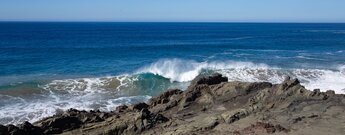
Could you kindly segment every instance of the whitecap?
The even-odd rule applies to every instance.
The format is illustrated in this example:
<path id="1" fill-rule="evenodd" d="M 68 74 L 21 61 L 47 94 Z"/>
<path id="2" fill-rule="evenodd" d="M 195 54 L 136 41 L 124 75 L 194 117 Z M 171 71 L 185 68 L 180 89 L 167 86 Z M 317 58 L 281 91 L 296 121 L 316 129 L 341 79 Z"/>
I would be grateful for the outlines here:
<path id="1" fill-rule="evenodd" d="M 55 95 L 55 98 L 51 95 L 43 99 L 29 100 L 25 100 L 7 105 L 0 108 L 0 124 L 19 124 L 25 121 L 34 122 L 39 120 L 43 118 L 51 116 L 62 110 L 63 111 L 68 109 L 73 108 L 80 110 L 86 110 L 86 111 L 98 109 L 106 112 L 114 110 L 118 106 L 124 104 L 132 104 L 140 102 L 147 102 L 151 97 L 147 95 L 139 96 L 134 96 L 114 98 L 105 100 L 95 100 L 93 96 L 98 96 L 93 94 L 88 95 L 68 96 L 68 98 L 64 98 L 63 95 Z M 17 97 L 12 97 L 16 100 Z"/>
<path id="2" fill-rule="evenodd" d="M 204 69 L 208 69 L 215 70 L 225 69 L 252 68 L 267 68 L 269 67 L 265 64 L 256 64 L 249 62 L 244 62 L 228 61 L 222 62 L 218 61 L 210 62 L 197 62 L 192 60 L 172 59 L 163 59 L 158 61 L 147 66 L 145 66 L 141 68 L 136 72 L 139 73 L 151 73 L 159 75 L 170 79 L 171 81 L 186 82 L 190 81 L 199 75 L 200 71 Z"/>
<path id="3" fill-rule="evenodd" d="M 197 62 L 192 60 L 172 59 L 163 59 L 139 69 L 136 73 L 151 73 L 159 75 L 168 78 L 172 81 L 182 82 L 186 82 L 190 81 L 200 74 L 204 70 L 209 70 L 217 72 L 222 74 L 228 77 L 230 81 L 261 82 L 265 81 L 277 84 L 282 82 L 286 76 L 300 79 L 303 85 L 307 88 L 311 90 L 316 89 L 320 89 L 323 91 L 330 90 L 334 90 L 338 93 L 345 93 L 344 89 L 345 87 L 345 66 L 340 66 L 338 70 L 316 69 L 287 69 L 276 67 L 269 66 L 265 64 L 261 63 L 243 62 L 229 61 Z"/>

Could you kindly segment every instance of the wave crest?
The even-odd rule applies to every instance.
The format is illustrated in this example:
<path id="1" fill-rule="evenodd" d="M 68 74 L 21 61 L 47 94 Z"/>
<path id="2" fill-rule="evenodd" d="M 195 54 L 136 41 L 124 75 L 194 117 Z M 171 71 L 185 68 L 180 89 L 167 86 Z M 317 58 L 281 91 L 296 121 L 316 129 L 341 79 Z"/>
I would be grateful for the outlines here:
<path id="1" fill-rule="evenodd" d="M 200 74 L 208 74 L 216 72 L 220 73 L 228 77 L 230 82 L 231 81 L 258 82 L 262 82 L 264 81 L 274 83 L 281 83 L 287 75 L 294 78 L 298 78 L 305 87 L 311 90 L 314 89 L 320 89 L 323 91 L 329 90 L 331 89 L 336 91 L 336 93 L 345 93 L 345 65 L 340 66 L 337 70 L 315 69 L 287 69 L 269 66 L 265 64 L 257 64 L 250 62 L 224 61 L 203 62 L 199 62 L 191 60 L 173 59 L 163 59 L 139 69 L 136 73 L 151 73 L 162 76 L 176 82 L 186 82 L 190 81 Z"/>
<path id="2" fill-rule="evenodd" d="M 166 78 L 168 78 L 172 81 L 183 82 L 187 82 L 192 80 L 201 73 L 201 71 L 205 69 L 212 70 L 238 69 L 266 69 L 270 66 L 268 66 L 264 64 L 256 64 L 249 62 L 237 62 L 233 61 L 219 62 L 218 61 L 212 62 L 197 62 L 192 60 L 172 59 L 163 59 L 144 67 L 139 69 L 136 73 L 151 73 L 162 76 Z"/>
<path id="3" fill-rule="evenodd" d="M 175 59 L 163 59 L 156 62 L 140 68 L 135 74 L 128 75 L 112 76 L 96 78 L 86 78 L 59 80 L 54 80 L 45 85 L 41 86 L 43 92 L 39 94 L 33 94 L 27 97 L 3 95 L 0 94 L 4 106 L 0 106 L 0 124 L 13 124 L 20 123 L 24 121 L 36 121 L 44 117 L 50 116 L 54 114 L 59 110 L 65 110 L 70 108 L 74 108 L 87 110 L 98 109 L 105 111 L 113 110 L 117 105 L 134 103 L 148 100 L 150 96 L 156 95 L 167 89 L 173 88 L 184 89 L 188 86 L 190 81 L 200 74 L 204 75 L 208 75 L 216 72 L 220 73 L 229 78 L 229 81 L 262 82 L 280 83 L 284 80 L 285 76 L 289 76 L 293 78 L 298 78 L 305 87 L 310 90 L 318 88 L 322 91 L 333 89 L 337 93 L 345 93 L 345 65 L 339 66 L 337 70 L 315 69 L 287 69 L 269 66 L 265 64 L 257 64 L 250 62 L 225 61 L 199 62 L 191 60 Z"/>

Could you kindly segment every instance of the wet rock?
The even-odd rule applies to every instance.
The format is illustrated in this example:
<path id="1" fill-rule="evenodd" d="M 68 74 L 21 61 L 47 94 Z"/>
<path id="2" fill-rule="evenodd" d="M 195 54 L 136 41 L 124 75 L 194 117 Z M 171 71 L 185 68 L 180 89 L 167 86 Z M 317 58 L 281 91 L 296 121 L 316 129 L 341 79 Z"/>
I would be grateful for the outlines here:
<path id="1" fill-rule="evenodd" d="M 0 135 L 9 135 L 8 128 L 6 126 L 0 125 Z"/>
<path id="2" fill-rule="evenodd" d="M 25 133 L 46 134 L 63 134 L 67 135 L 78 134 L 107 134 L 111 135 L 128 134 L 255 134 L 259 135 L 274 134 L 342 134 L 345 129 L 343 125 L 345 118 L 343 114 L 345 111 L 345 95 L 337 94 L 333 91 L 322 92 L 319 90 L 310 91 L 304 88 L 297 79 L 292 79 L 288 77 L 280 84 L 273 84 L 266 82 L 228 82 L 227 78 L 223 77 L 219 74 L 206 77 L 200 76 L 193 80 L 187 90 L 183 91 L 175 89 L 166 91 L 158 96 L 150 99 L 148 104 L 144 103 L 140 103 L 128 106 L 124 105 L 118 106 L 114 112 L 88 111 L 90 112 L 71 109 L 66 111 L 44 119 L 33 124 L 25 123 L 17 127 L 13 125 L 4 126 L 0 126 L 0 133 L 5 135 L 8 134 L 21 134 Z"/>
<path id="3" fill-rule="evenodd" d="M 146 108 L 145 108 L 141 110 L 140 114 L 142 119 L 145 119 L 150 117 L 151 112 Z"/>
<path id="4" fill-rule="evenodd" d="M 128 110 L 128 106 L 126 105 L 119 105 L 121 106 L 116 107 L 115 112 L 126 112 Z"/>
<path id="5" fill-rule="evenodd" d="M 60 117 L 48 119 L 44 121 L 40 124 L 41 128 L 43 129 L 45 134 L 55 134 L 62 133 L 64 131 L 73 130 L 71 129 L 79 128 L 82 122 L 76 117 L 66 116 L 62 116 Z"/>
<path id="6" fill-rule="evenodd" d="M 198 77 L 192 81 L 191 86 L 194 86 L 200 84 L 204 84 L 211 85 L 220 84 L 222 82 L 227 82 L 228 80 L 228 78 L 226 77 L 224 77 L 220 74 L 217 73 L 210 76 L 204 77 Z"/>
<path id="7" fill-rule="evenodd" d="M 140 118 L 143 123 L 143 129 L 149 129 L 153 127 L 157 124 L 163 123 L 168 121 L 169 119 L 165 117 L 161 114 L 153 114 L 146 108 L 144 108 L 140 113 L 141 118 Z"/>
<path id="8" fill-rule="evenodd" d="M 141 111 L 141 110 L 149 107 L 150 106 L 145 103 L 139 103 L 134 105 L 129 106 L 129 108 L 130 110 Z"/>
<path id="9" fill-rule="evenodd" d="M 19 125 L 19 129 L 23 131 L 23 133 L 24 131 L 26 135 L 41 135 L 43 134 L 42 130 L 38 127 L 34 126 L 30 123 L 26 121 L 27 122 L 22 123 L 24 124 Z"/>
<path id="10" fill-rule="evenodd" d="M 194 86 L 194 89 L 187 90 L 184 94 L 185 103 L 186 102 L 190 102 L 194 101 L 199 97 L 202 95 L 203 86 L 199 87 L 200 86 L 196 86 L 195 88 Z"/>
<path id="11" fill-rule="evenodd" d="M 9 134 L 12 135 L 25 135 L 25 132 L 17 127 L 13 125 L 9 125 L 7 126 Z"/>
<path id="12" fill-rule="evenodd" d="M 290 80 L 289 76 L 288 78 L 285 78 L 287 79 L 283 81 L 281 85 L 280 83 L 279 90 L 287 91 L 286 90 L 296 85 L 300 84 L 299 80 L 298 79 L 294 79 Z"/>
<path id="13" fill-rule="evenodd" d="M 213 93 L 210 86 L 213 85 L 219 84 L 223 82 L 227 82 L 229 80 L 225 77 L 221 77 L 223 76 L 220 74 L 214 74 L 214 75 L 206 77 L 204 77 L 200 76 L 194 79 L 191 84 L 186 91 L 183 92 L 181 107 L 180 110 L 185 108 L 189 106 L 190 104 L 194 102 L 204 104 L 209 104 L 213 103 L 214 99 Z"/>
<path id="14" fill-rule="evenodd" d="M 156 97 L 150 99 L 149 102 L 150 106 L 155 106 L 159 104 L 163 104 L 167 103 L 171 100 L 170 98 L 175 95 L 178 95 L 182 93 L 182 91 L 178 89 L 171 89 L 173 90 L 169 90 Z"/>

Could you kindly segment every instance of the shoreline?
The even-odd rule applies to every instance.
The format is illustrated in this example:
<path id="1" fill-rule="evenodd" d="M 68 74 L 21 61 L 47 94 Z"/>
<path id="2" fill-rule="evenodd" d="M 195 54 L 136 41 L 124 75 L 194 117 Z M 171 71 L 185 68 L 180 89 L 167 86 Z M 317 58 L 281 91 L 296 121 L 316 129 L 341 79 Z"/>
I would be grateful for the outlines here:
<path id="1" fill-rule="evenodd" d="M 89 111 L 90 112 L 71 109 L 33 123 L 26 122 L 17 126 L 11 125 L 4 126 L 0 125 L 0 133 L 5 135 L 10 134 L 16 135 L 27 134 L 66 134 L 163 134 L 256 134 L 341 134 L 345 132 L 345 116 L 341 115 L 345 112 L 345 94 L 337 94 L 333 91 L 322 92 L 316 89 L 313 92 L 304 88 L 297 79 L 292 79 L 288 78 L 280 84 L 274 84 L 266 82 L 228 82 L 228 78 L 224 77 L 218 73 L 214 75 L 205 77 L 199 76 L 194 79 L 188 88 L 184 91 L 176 89 L 166 91 L 156 97 L 151 98 L 148 103 L 140 103 L 128 106 L 125 105 L 119 106 L 111 112 Z"/>

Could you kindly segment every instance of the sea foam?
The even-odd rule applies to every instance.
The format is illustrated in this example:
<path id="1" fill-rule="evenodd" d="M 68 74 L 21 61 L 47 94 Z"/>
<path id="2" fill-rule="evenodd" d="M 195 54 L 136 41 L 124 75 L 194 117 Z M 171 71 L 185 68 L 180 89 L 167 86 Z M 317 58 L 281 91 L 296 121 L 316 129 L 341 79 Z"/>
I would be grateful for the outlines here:
<path id="1" fill-rule="evenodd" d="M 128 74 L 116 76 L 112 76 L 89 78 L 82 78 L 59 80 L 54 80 L 46 84 L 41 86 L 43 93 L 38 95 L 34 94 L 26 97 L 4 95 L 0 95 L 0 98 L 3 99 L 0 108 L 0 124 L 17 124 L 26 121 L 34 122 L 43 118 L 54 115 L 56 112 L 66 110 L 70 108 L 74 108 L 82 110 L 89 110 L 98 109 L 102 111 L 111 111 L 117 106 L 123 104 L 129 104 L 147 101 L 153 95 L 170 88 L 186 89 L 190 81 L 200 74 L 208 75 L 217 72 L 222 74 L 228 77 L 230 81 L 259 82 L 270 82 L 276 84 L 281 83 L 287 75 L 293 78 L 298 78 L 305 87 L 310 90 L 317 89 L 322 89 L 320 91 L 333 90 L 337 93 L 345 93 L 345 65 L 340 65 L 336 70 L 316 69 L 287 69 L 271 66 L 261 63 L 230 61 L 204 61 L 200 62 L 192 60 L 176 59 L 162 59 L 158 61 L 147 65 L 140 68 L 132 74 Z"/>
<path id="2" fill-rule="evenodd" d="M 175 59 L 163 59 L 156 62 L 143 67 L 138 70 L 137 73 L 151 73 L 162 76 L 171 80 L 172 81 L 182 82 L 186 82 L 190 81 L 200 74 L 204 71 L 211 71 L 220 73 L 228 77 L 230 82 L 231 81 L 258 82 L 269 82 L 277 84 L 282 82 L 286 76 L 300 79 L 301 83 L 311 90 L 316 89 L 320 89 L 323 91 L 330 90 L 334 90 L 338 93 L 345 93 L 345 66 L 341 65 L 337 70 L 315 69 L 287 69 L 271 66 L 261 63 L 244 62 L 232 61 L 211 61 L 199 62 L 191 60 Z"/>
<path id="3" fill-rule="evenodd" d="M 238 62 L 234 61 L 218 62 L 219 61 L 211 62 L 197 62 L 192 60 L 172 59 L 163 59 L 144 67 L 139 69 L 136 73 L 151 73 L 159 75 L 168 78 L 172 81 L 183 82 L 187 82 L 192 80 L 197 76 L 198 76 L 203 69 L 216 70 L 238 69 L 248 68 L 257 69 L 267 69 L 268 67 L 267 65 L 263 64 L 256 64 L 249 62 Z"/>

